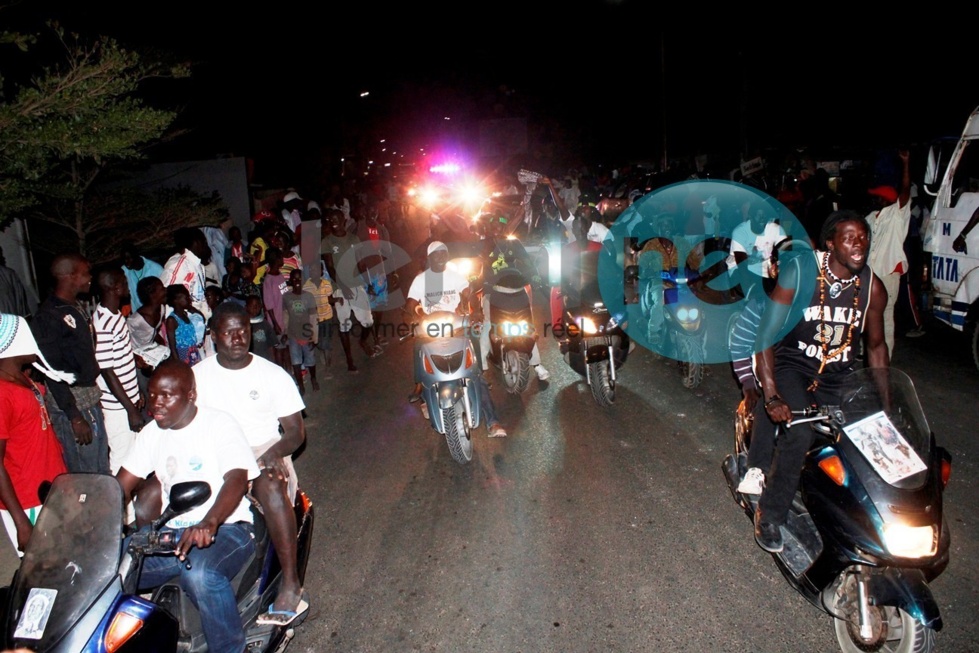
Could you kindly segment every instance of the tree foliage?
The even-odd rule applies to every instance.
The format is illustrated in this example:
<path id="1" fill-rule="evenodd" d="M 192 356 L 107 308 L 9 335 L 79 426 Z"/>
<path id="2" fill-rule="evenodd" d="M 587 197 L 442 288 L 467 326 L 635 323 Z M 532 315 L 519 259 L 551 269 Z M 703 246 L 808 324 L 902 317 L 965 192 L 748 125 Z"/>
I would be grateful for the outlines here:
<path id="1" fill-rule="evenodd" d="M 169 131 L 178 111 L 151 107 L 140 93 L 144 84 L 153 79 L 189 76 L 187 67 L 148 63 L 107 36 L 87 39 L 51 24 L 49 33 L 57 54 L 53 63 L 41 64 L 28 82 L 3 95 L 10 100 L 0 102 L 0 229 L 15 216 L 45 225 L 43 239 L 35 239 L 35 245 L 51 250 L 53 245 L 75 249 L 97 259 L 106 251 L 97 251 L 113 241 L 112 231 L 135 228 L 130 217 L 121 214 L 119 206 L 138 206 L 141 213 L 139 231 L 146 238 L 166 227 L 151 220 L 172 213 L 184 216 L 199 209 L 196 224 L 213 223 L 214 198 L 200 198 L 187 189 L 139 196 L 131 190 L 96 191 L 96 183 L 111 166 L 144 158 L 147 147 L 176 135 Z M 38 47 L 33 37 L 6 33 L 0 37 L 0 47 L 17 47 L 32 54 Z M 164 202 L 159 208 L 150 206 L 155 199 Z"/>

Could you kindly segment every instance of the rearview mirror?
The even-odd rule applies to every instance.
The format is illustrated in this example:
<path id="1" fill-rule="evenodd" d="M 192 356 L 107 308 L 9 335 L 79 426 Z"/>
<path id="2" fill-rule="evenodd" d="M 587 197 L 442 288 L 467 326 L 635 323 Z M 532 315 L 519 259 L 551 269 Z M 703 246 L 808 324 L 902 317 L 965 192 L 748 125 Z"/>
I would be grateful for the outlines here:
<path id="1" fill-rule="evenodd" d="M 203 481 L 190 481 L 175 484 L 170 491 L 170 502 L 162 514 L 153 524 L 153 529 L 156 530 L 160 528 L 174 517 L 187 512 L 205 503 L 211 497 L 211 489 L 209 484 Z"/>
<path id="2" fill-rule="evenodd" d="M 934 146 L 929 148 L 924 177 L 924 184 L 929 185 L 937 184 L 938 170 L 938 163 Z"/>

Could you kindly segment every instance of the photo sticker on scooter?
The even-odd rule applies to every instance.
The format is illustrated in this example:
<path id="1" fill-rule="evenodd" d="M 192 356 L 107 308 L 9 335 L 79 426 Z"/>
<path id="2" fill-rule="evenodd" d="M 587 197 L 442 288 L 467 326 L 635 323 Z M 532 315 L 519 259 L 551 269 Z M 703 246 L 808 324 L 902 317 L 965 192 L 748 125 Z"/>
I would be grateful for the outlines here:
<path id="1" fill-rule="evenodd" d="M 57 589 L 31 588 L 23 610 L 14 633 L 14 639 L 33 639 L 38 640 L 42 638 L 57 595 Z"/>
<path id="2" fill-rule="evenodd" d="M 691 363 L 723 363 L 747 357 L 772 345 L 799 322 L 816 286 L 817 271 L 809 237 L 797 218 L 781 203 L 756 188 L 735 182 L 693 180 L 665 186 L 638 199 L 615 220 L 598 256 L 597 280 L 601 297 L 610 314 L 637 343 L 663 356 Z M 777 316 L 778 332 L 758 339 L 758 316 L 778 306 L 769 298 L 776 284 L 792 288 L 795 301 Z"/>

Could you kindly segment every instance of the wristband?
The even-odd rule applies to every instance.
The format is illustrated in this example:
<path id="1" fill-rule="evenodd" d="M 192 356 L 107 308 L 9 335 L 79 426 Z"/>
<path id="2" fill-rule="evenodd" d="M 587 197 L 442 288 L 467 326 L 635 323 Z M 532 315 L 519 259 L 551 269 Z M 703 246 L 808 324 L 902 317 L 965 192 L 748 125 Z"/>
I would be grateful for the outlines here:
<path id="1" fill-rule="evenodd" d="M 780 396 L 776 394 L 766 401 L 764 405 L 766 409 L 767 408 L 772 404 L 777 401 L 783 401 L 783 400 Z"/>

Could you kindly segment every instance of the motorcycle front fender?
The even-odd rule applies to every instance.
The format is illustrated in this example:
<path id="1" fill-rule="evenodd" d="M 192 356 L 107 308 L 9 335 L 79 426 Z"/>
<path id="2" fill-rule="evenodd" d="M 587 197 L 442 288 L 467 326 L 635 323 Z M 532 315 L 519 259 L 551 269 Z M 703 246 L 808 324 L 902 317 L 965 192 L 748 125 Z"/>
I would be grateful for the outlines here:
<path id="1" fill-rule="evenodd" d="M 926 581 L 922 570 L 915 569 L 888 568 L 869 576 L 869 591 L 876 605 L 885 605 L 897 607 L 905 611 L 923 625 L 939 632 L 943 626 L 939 608 Z"/>
<path id="2" fill-rule="evenodd" d="M 460 381 L 452 381 L 448 382 L 440 383 L 436 391 L 436 398 L 438 407 L 442 410 L 448 409 L 461 399 L 465 389 L 464 384 Z"/>

